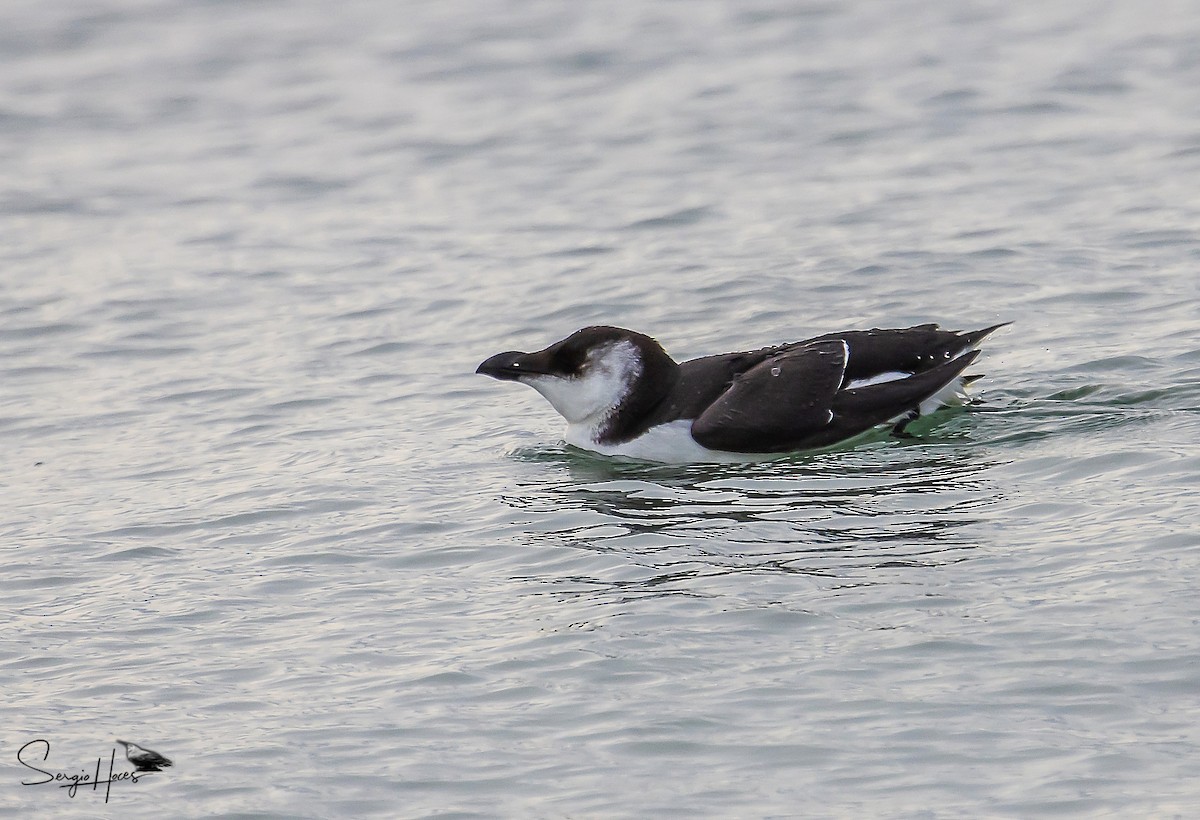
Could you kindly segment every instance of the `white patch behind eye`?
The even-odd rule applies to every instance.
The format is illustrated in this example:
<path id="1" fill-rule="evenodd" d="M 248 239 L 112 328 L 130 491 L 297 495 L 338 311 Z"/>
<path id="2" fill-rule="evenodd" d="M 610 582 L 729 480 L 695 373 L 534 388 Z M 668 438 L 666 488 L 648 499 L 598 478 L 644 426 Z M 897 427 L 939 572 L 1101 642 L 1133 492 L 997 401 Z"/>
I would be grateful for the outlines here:
<path id="1" fill-rule="evenodd" d="M 541 375 L 523 377 L 522 381 L 541 393 L 572 428 L 581 427 L 593 438 L 599 427 L 627 396 L 642 370 L 641 357 L 635 345 L 628 341 L 620 341 L 591 350 L 580 375 L 568 377 Z"/>

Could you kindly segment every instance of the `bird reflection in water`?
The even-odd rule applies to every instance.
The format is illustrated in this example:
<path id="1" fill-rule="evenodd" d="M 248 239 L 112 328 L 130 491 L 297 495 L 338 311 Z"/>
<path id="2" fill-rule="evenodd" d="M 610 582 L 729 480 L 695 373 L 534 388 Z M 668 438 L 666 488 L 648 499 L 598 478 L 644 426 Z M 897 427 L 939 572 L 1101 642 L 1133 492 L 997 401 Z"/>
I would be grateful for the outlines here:
<path id="1" fill-rule="evenodd" d="M 548 540 L 587 551 L 625 554 L 644 571 L 640 579 L 550 578 L 542 580 L 579 591 L 606 589 L 619 595 L 704 595 L 708 577 L 742 573 L 800 574 L 823 580 L 823 585 L 862 586 L 893 581 L 895 568 L 940 566 L 968 559 L 979 550 L 986 510 L 998 495 L 985 476 L 992 462 L 979 448 L 953 446 L 953 438 L 943 437 L 940 444 L 880 442 L 851 451 L 837 451 L 747 464 L 667 466 L 595 458 L 567 447 L 520 452 L 515 457 L 547 466 L 504 498 L 508 502 L 538 516 L 527 537 L 544 544 Z"/>

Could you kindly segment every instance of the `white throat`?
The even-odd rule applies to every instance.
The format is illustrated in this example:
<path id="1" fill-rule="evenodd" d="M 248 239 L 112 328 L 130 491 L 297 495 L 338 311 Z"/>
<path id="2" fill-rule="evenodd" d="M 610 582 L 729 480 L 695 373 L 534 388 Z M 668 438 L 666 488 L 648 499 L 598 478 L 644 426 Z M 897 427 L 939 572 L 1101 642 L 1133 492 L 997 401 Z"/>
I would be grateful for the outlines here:
<path id="1" fill-rule="evenodd" d="M 640 354 L 633 342 L 622 340 L 593 349 L 578 374 L 568 377 L 539 374 L 523 377 L 521 381 L 538 391 L 568 423 L 567 439 L 573 443 L 583 438 L 594 442 L 604 424 L 627 397 L 643 368 Z"/>

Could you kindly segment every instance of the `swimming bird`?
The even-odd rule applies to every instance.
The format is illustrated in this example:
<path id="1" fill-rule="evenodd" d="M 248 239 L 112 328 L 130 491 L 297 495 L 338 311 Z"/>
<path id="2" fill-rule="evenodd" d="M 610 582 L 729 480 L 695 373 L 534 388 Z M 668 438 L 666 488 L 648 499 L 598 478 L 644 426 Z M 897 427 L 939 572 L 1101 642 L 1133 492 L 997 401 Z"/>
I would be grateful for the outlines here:
<path id="1" fill-rule="evenodd" d="M 476 373 L 528 385 L 540 393 L 567 422 L 566 442 L 600 454 L 663 462 L 737 461 L 831 446 L 888 423 L 900 437 L 909 423 L 947 403 L 963 403 L 966 385 L 978 377 L 962 375 L 979 355 L 978 344 L 1005 323 L 970 332 L 946 331 L 931 323 L 900 329 L 851 330 L 745 352 L 724 353 L 676 363 L 653 337 L 609 325 L 586 327 L 536 353 L 509 351 L 492 356 L 478 366 Z"/>
<path id="2" fill-rule="evenodd" d="M 135 766 L 137 770 L 146 772 L 159 771 L 163 768 L 173 766 L 172 761 L 159 753 L 132 743 L 121 740 L 116 740 L 126 747 L 126 759 Z"/>

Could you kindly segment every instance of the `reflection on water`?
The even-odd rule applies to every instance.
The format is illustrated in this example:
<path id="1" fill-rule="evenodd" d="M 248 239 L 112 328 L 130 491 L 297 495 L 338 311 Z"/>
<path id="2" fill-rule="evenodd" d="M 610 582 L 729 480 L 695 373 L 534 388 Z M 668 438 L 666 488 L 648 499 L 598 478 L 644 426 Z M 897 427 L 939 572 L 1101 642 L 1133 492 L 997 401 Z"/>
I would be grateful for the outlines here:
<path id="1" fill-rule="evenodd" d="M 650 465 L 604 459 L 565 447 L 521 451 L 516 458 L 535 461 L 548 468 L 520 481 L 504 501 L 535 516 L 527 538 L 596 553 L 620 553 L 628 563 L 644 570 L 637 579 L 601 580 L 577 573 L 568 578 L 547 572 L 546 582 L 580 591 L 604 588 L 618 594 L 703 595 L 707 578 L 732 573 L 793 574 L 823 580 L 823 585 L 883 583 L 875 571 L 911 567 L 934 567 L 967 559 L 978 548 L 984 508 L 998 499 L 985 474 L 996 463 L 983 448 L 935 439 L 916 443 L 879 442 L 856 449 L 738 465 Z"/>
<path id="2" fill-rule="evenodd" d="M 532 542 L 569 547 L 591 554 L 620 554 L 627 571 L 641 570 L 636 576 L 614 580 L 607 564 L 598 575 L 583 570 L 560 575 L 557 567 L 537 576 L 557 593 L 607 593 L 610 600 L 624 601 L 638 595 L 702 597 L 721 594 L 716 579 L 727 575 L 800 576 L 828 590 L 905 582 L 903 570 L 933 568 L 968 560 L 994 539 L 989 507 L 1010 502 L 988 472 L 1017 458 L 1014 444 L 1081 435 L 1111 434 L 1175 413 L 1189 386 L 1137 393 L 1116 385 L 996 391 L 965 414 L 950 417 L 915 441 L 897 441 L 882 435 L 854 447 L 743 464 L 661 465 L 609 459 L 561 445 L 522 449 L 512 457 L 544 468 L 517 477 L 516 488 L 503 499 L 534 517 L 525 536 Z M 1105 458 L 1102 464 L 1079 463 L 1078 471 L 1142 469 L 1144 460 Z M 766 597 L 758 603 L 777 604 L 779 599 Z"/>

